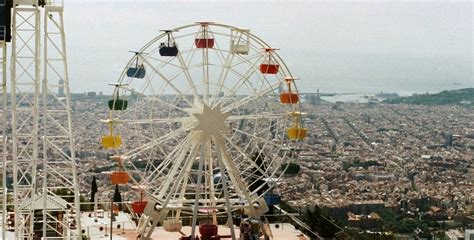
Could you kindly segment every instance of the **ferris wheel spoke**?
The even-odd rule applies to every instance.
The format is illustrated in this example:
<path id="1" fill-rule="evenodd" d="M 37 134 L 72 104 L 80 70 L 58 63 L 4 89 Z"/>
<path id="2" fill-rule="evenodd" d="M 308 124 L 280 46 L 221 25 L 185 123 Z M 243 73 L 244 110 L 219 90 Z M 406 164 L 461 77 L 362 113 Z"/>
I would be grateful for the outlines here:
<path id="1" fill-rule="evenodd" d="M 270 119 L 279 119 L 285 116 L 285 114 L 283 113 L 274 114 L 270 113 L 261 113 L 263 114 L 255 115 L 232 115 L 227 118 L 227 120 L 231 121 L 244 120 L 249 120 Z"/>
<path id="2" fill-rule="evenodd" d="M 189 85 L 192 89 L 193 94 L 195 99 L 201 102 L 201 100 L 198 93 L 195 85 L 191 75 L 188 70 L 188 66 L 182 56 L 180 52 L 179 51 L 177 56 L 180 63 L 180 68 L 182 69 L 187 80 Z"/>
<path id="3" fill-rule="evenodd" d="M 281 80 L 272 85 L 270 85 L 263 89 L 253 95 L 249 95 L 245 97 L 222 108 L 222 110 L 224 113 L 233 111 L 234 110 L 238 108 L 248 104 L 250 102 L 259 99 L 276 90 L 281 85 L 283 80 Z"/>
<path id="4" fill-rule="evenodd" d="M 237 151 L 238 151 L 241 156 L 252 166 L 256 168 L 259 173 L 263 176 L 268 177 L 266 178 L 270 177 L 266 172 L 251 159 L 249 158 L 245 152 L 230 139 L 224 136 L 224 138 L 229 145 Z"/>
<path id="5" fill-rule="evenodd" d="M 144 177 L 146 173 L 154 172 L 157 167 L 154 162 L 155 161 L 147 161 L 146 165 L 145 165 L 141 179 L 144 179 Z M 155 154 L 153 154 L 153 150 L 154 152 L 155 150 L 153 147 L 147 154 L 143 154 L 145 155 L 145 159 L 156 159 Z M 141 170 L 135 166 L 133 167 L 137 170 Z"/>
<path id="6" fill-rule="evenodd" d="M 168 107 L 174 110 L 177 110 L 183 113 L 187 113 L 189 112 L 185 109 L 179 106 L 179 104 L 175 104 L 164 101 L 159 97 L 147 97 L 152 103 L 153 101 Z M 146 104 L 150 104 L 147 102 L 143 103 Z M 191 104 L 190 106 L 192 106 Z"/>
<path id="7" fill-rule="evenodd" d="M 231 66 L 230 65 L 230 69 L 240 76 L 242 76 L 241 79 L 245 79 L 244 75 L 245 77 L 250 71 L 252 74 L 258 70 L 259 68 L 257 67 L 259 62 L 262 60 L 263 56 L 260 54 L 255 54 L 250 57 L 246 58 L 245 58 L 239 55 L 240 58 L 242 58 L 242 61 L 237 62 Z M 248 68 L 244 71 L 242 71 L 246 73 L 242 74 L 241 74 L 233 69 L 242 64 L 247 64 L 248 66 Z M 236 89 L 235 85 L 232 89 Z"/>
<path id="8" fill-rule="evenodd" d="M 229 66 L 229 67 L 234 68 L 240 65 L 245 63 L 249 65 L 250 66 L 254 66 L 252 65 L 257 63 L 258 62 L 253 62 L 251 61 L 255 59 L 257 60 L 261 60 L 262 58 L 262 54 L 258 53 L 257 53 L 255 54 L 254 54 L 245 58 L 243 56 L 239 55 L 239 56 L 241 60 L 242 61 L 238 61 Z"/>
<path id="9" fill-rule="evenodd" d="M 250 137 L 260 142 L 264 142 L 278 149 L 283 149 L 286 147 L 283 145 L 281 145 L 273 142 L 268 139 L 266 139 L 258 136 L 269 134 L 269 129 L 265 129 L 260 132 L 254 134 L 248 133 L 239 129 L 235 128 L 233 128 L 233 131 L 237 132 Z"/>
<path id="10" fill-rule="evenodd" d="M 187 126 L 183 126 L 173 132 L 171 132 L 151 141 L 151 142 L 131 150 L 124 154 L 122 155 L 127 158 L 131 157 L 156 146 L 163 143 L 164 142 L 177 137 L 185 132 L 190 130 L 190 129 L 194 126 L 191 125 Z"/>
<path id="11" fill-rule="evenodd" d="M 154 173 L 150 174 L 148 179 L 149 185 L 153 186 L 157 186 L 157 188 L 153 190 L 153 195 L 157 194 L 157 199 L 161 199 L 165 193 L 169 191 L 169 187 L 171 186 L 171 182 L 165 185 L 163 179 L 171 177 L 173 173 L 165 173 L 164 171 L 169 169 L 170 165 L 179 169 L 180 175 L 183 171 L 189 175 L 189 159 L 193 159 L 196 146 L 195 142 L 190 141 L 189 142 L 190 138 L 186 138 L 188 139 L 182 141 L 166 158 L 160 166 Z M 177 179 L 176 183 L 180 183 L 183 179 Z M 189 150 L 190 154 L 186 157 L 186 154 Z M 183 164 L 182 168 L 179 167 Z"/>
<path id="12" fill-rule="evenodd" d="M 160 168 L 151 174 L 149 175 L 151 176 L 155 175 L 160 176 L 165 176 L 164 171 L 168 169 L 167 166 L 174 163 L 178 153 L 179 154 L 180 154 L 184 152 L 187 152 L 189 148 L 193 149 L 196 144 L 195 141 L 190 140 L 194 138 L 195 134 L 196 133 L 192 133 L 192 134 L 187 136 L 179 142 L 178 141 L 176 145 L 173 149 L 169 154 L 167 154 L 162 164 L 160 164 Z M 149 180 L 149 181 L 156 181 L 156 179 L 154 180 L 152 176 Z"/>
<path id="13" fill-rule="evenodd" d="M 183 51 L 179 51 L 177 56 L 180 62 L 181 66 L 185 73 L 188 83 L 192 89 L 195 100 L 196 100 L 200 103 L 202 103 L 202 99 L 200 97 L 196 88 L 196 86 L 192 77 L 190 73 L 189 72 L 191 62 L 195 54 L 198 50 L 199 49 L 194 48 L 194 41 L 191 45 L 190 50 Z M 199 32 L 192 33 L 195 39 L 198 36 Z M 183 54 L 187 54 L 187 59 L 184 59 Z M 173 39 L 177 39 L 174 36 L 173 34 Z"/>
<path id="14" fill-rule="evenodd" d="M 140 56 L 143 60 L 152 70 L 155 73 L 162 79 L 167 83 L 167 85 L 171 87 L 176 93 L 180 95 L 181 99 L 186 102 L 191 106 L 193 106 L 193 104 L 189 102 L 189 101 L 181 91 L 165 76 L 157 70 L 154 66 L 149 63 L 147 59 L 141 56 Z"/>
<path id="15" fill-rule="evenodd" d="M 140 176 L 141 183 L 142 182 L 149 182 L 145 179 L 147 179 L 147 176 L 149 176 L 149 173 L 154 174 L 158 166 L 155 166 L 149 162 L 147 164 L 144 172 L 131 161 L 130 160 L 130 165 L 132 169 L 136 171 Z M 159 148 L 163 155 L 167 156 L 165 153 L 165 151 L 159 147 Z M 155 168 L 151 170 L 149 170 L 148 171 L 148 166 L 151 165 L 150 169 L 153 167 Z M 136 181 L 137 185 L 139 185 L 138 181 L 137 183 Z M 133 180 L 135 180 L 134 178 Z"/>
<path id="16" fill-rule="evenodd" d="M 240 177 L 239 172 L 235 166 L 235 165 L 232 160 L 232 158 L 230 154 L 225 147 L 225 143 L 223 139 L 220 137 L 214 137 L 214 139 L 219 150 L 219 154 L 217 154 L 218 158 L 218 160 L 222 162 L 227 170 L 227 172 L 231 181 L 232 182 L 237 194 L 240 196 L 244 196 L 248 203 L 248 204 L 252 204 L 252 199 L 249 193 L 247 185 L 244 183 Z"/>
<path id="17" fill-rule="evenodd" d="M 229 97 L 236 96 L 237 94 L 238 89 L 240 89 L 242 85 L 246 82 L 256 73 L 258 69 L 253 66 L 250 66 L 245 72 L 244 74 L 236 73 L 240 76 L 239 80 L 228 90 L 229 95 L 222 97 L 220 101 L 215 104 L 216 106 L 220 105 L 226 101 Z M 255 64 L 260 61 L 261 57 L 255 61 Z M 234 72 L 236 71 L 231 70 Z"/>
<path id="18" fill-rule="evenodd" d="M 252 82 L 247 80 L 239 82 L 235 85 L 232 89 L 233 92 L 237 92 L 244 84 L 250 92 L 252 94 L 256 94 L 261 91 L 264 90 L 265 84 L 265 83 L 269 86 L 273 85 L 268 81 L 268 80 L 265 75 L 257 74 L 257 78 L 260 80 L 261 86 L 259 90 L 257 87 L 253 86 Z M 250 65 L 250 69 L 249 70 L 253 69 L 253 70 L 249 76 L 251 76 L 255 74 L 259 68 L 254 65 Z M 231 71 L 236 75 L 240 76 L 240 79 L 248 79 L 249 77 L 246 78 L 245 76 L 234 70 Z M 260 57 L 259 59 L 256 61 L 260 61 Z"/>
<path id="19" fill-rule="evenodd" d="M 234 68 L 241 64 L 245 63 L 249 64 L 250 68 L 246 71 L 248 72 L 255 64 L 250 61 L 258 57 L 257 62 L 261 59 L 262 54 L 255 54 L 251 56 L 246 58 L 240 54 L 233 54 L 231 50 L 229 50 L 227 55 L 224 59 L 224 55 L 220 52 L 222 59 L 221 61 L 223 68 L 220 75 L 216 90 L 213 96 L 213 100 L 210 104 L 214 104 L 218 98 L 220 92 L 221 92 L 227 78 L 227 76 L 230 71 L 236 74 L 246 81 L 251 75 L 252 77 L 253 72 L 247 77 L 234 70 Z M 236 55 L 238 59 L 239 58 L 243 60 L 236 63 L 232 63 Z M 230 96 L 234 96 L 236 92 L 236 89 L 232 89 L 229 93 Z M 219 103 L 221 105 L 224 100 Z M 219 104 L 216 104 L 213 106 L 217 106 Z M 230 56 L 230 61 L 229 59 Z"/>
<path id="20" fill-rule="evenodd" d="M 143 92 L 145 92 L 145 90 L 149 90 L 152 94 L 153 95 L 155 95 L 156 94 L 155 87 L 152 83 L 152 78 L 153 80 L 152 76 L 149 76 L 148 73 L 145 77 L 146 81 L 143 87 L 143 90 L 141 92 L 144 94 L 142 95 L 147 95 Z"/>
<path id="21" fill-rule="evenodd" d="M 187 172 L 183 171 L 189 163 L 190 158 L 188 156 L 192 154 L 187 154 L 187 152 L 190 148 L 194 149 L 197 145 L 195 141 L 190 141 L 192 135 L 196 134 L 191 134 L 183 144 L 184 146 L 177 148 L 181 148 L 175 152 L 176 158 L 173 158 L 172 165 L 167 174 L 167 177 L 164 183 L 163 182 L 159 188 L 160 191 L 157 196 L 157 199 L 162 199 L 167 192 L 169 195 L 173 195 L 176 190 L 178 185 L 181 183 L 182 179 Z M 179 176 L 176 179 L 175 176 Z M 167 165 L 162 165 L 165 166 Z"/>
<path id="22" fill-rule="evenodd" d="M 192 89 L 193 94 L 194 98 L 198 103 L 202 103 L 203 100 L 201 98 L 196 88 L 196 84 L 195 84 L 191 74 L 189 73 L 189 69 L 192 68 L 191 63 L 193 59 L 196 52 L 198 52 L 198 49 L 194 47 L 195 45 L 193 40 L 189 49 L 189 50 L 182 51 L 178 51 L 178 52 L 177 56 L 180 63 L 181 67 L 184 71 L 184 73 L 189 85 Z M 195 40 L 199 34 L 199 31 L 188 34 L 183 35 L 180 37 L 187 36 L 192 36 Z M 187 59 L 184 59 L 183 55 L 187 54 Z M 173 35 L 172 35 L 173 39 L 178 39 Z"/>
<path id="23" fill-rule="evenodd" d="M 242 87 L 243 84 L 248 84 L 250 77 L 252 77 L 258 69 L 255 65 L 261 58 L 261 54 L 254 64 L 251 62 L 252 58 L 244 59 L 245 60 L 235 65 L 232 67 L 228 66 L 228 71 L 226 73 L 231 72 L 238 76 L 240 80 L 236 82 L 228 92 L 230 97 L 231 96 L 235 96 L 237 92 L 238 89 Z M 241 63 L 246 63 L 250 66 L 249 67 L 243 74 L 233 69 L 236 65 L 243 64 Z M 219 86 L 219 92 L 222 91 L 222 87 L 224 86 L 224 82 L 222 82 Z M 223 100 L 219 103 L 221 104 L 227 99 L 221 99 Z M 243 58 L 243 57 L 239 55 L 239 57 Z M 258 57 L 260 55 L 254 55 Z"/>
<path id="24" fill-rule="evenodd" d="M 128 125 L 134 125 L 151 124 L 170 123 L 181 123 L 190 122 L 191 118 L 192 117 L 177 117 L 173 118 L 166 118 L 146 119 L 141 120 L 127 119 L 120 119 L 115 121 L 116 123 Z"/>
<path id="25" fill-rule="evenodd" d="M 248 186 L 252 188 L 253 193 L 257 193 L 263 189 L 270 186 L 268 182 L 272 177 L 276 175 L 279 170 L 279 167 L 270 167 L 275 166 L 274 162 L 282 158 L 271 157 L 270 162 L 266 161 L 259 163 L 263 165 L 258 166 L 253 158 L 247 161 L 240 161 L 237 165 L 241 172 L 241 175 L 248 184 Z M 266 142 L 264 145 L 258 148 L 258 156 L 263 156 L 263 159 L 265 159 L 264 151 L 267 146 Z M 252 164 L 244 164 L 249 162 Z M 271 172 L 268 171 L 271 170 Z"/>
<path id="26" fill-rule="evenodd" d="M 222 87 L 229 71 L 230 67 L 231 64 L 235 56 L 231 51 L 228 51 L 227 56 L 224 58 L 223 54 L 222 56 L 222 60 L 221 62 L 223 67 L 220 73 L 219 79 L 218 82 L 218 86 L 215 90 L 212 96 L 209 104 L 212 106 L 212 105 L 216 100 L 218 98 L 219 94 L 222 90 Z"/>
<path id="27" fill-rule="evenodd" d="M 159 63 L 158 68 L 160 68 L 160 69 L 165 66 L 168 65 L 178 68 L 181 68 L 181 65 L 180 65 L 173 63 L 172 64 L 173 58 L 170 58 L 166 60 L 161 60 L 161 59 L 150 56 L 147 56 L 147 59 L 150 59 L 155 61 Z"/>
<path id="28" fill-rule="evenodd" d="M 203 99 L 206 104 L 209 105 L 209 63 L 208 48 L 202 48 L 202 52 L 203 66 L 202 65 L 203 71 L 203 82 L 205 89 Z"/>

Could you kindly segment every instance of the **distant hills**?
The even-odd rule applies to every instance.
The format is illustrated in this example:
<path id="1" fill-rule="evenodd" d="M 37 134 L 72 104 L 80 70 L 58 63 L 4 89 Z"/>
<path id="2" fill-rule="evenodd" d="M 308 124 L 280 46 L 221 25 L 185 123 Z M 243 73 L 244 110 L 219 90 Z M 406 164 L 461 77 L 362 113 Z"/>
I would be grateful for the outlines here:
<path id="1" fill-rule="evenodd" d="M 403 103 L 408 104 L 434 105 L 445 105 L 450 104 L 463 105 L 467 105 L 474 106 L 474 88 L 467 88 L 465 89 L 452 90 L 448 91 L 446 90 L 438 93 L 432 94 L 414 94 L 410 96 L 406 97 L 402 97 L 394 99 L 387 99 L 383 101 L 384 103 L 395 104 Z"/>

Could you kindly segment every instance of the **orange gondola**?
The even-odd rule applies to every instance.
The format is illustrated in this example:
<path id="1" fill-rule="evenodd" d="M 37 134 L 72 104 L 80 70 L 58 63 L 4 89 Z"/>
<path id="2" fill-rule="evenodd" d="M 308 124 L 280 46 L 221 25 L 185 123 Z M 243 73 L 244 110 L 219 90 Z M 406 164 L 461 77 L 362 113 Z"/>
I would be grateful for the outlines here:
<path id="1" fill-rule="evenodd" d="M 117 184 L 127 184 L 130 178 L 128 173 L 124 171 L 116 171 L 111 173 L 111 180 L 112 184 L 116 185 Z"/>
<path id="2" fill-rule="evenodd" d="M 299 99 L 299 97 L 298 93 L 292 92 L 291 85 L 292 85 L 294 80 L 296 80 L 296 79 L 291 77 L 287 77 L 283 79 L 286 81 L 288 89 L 288 90 L 289 91 L 280 93 L 280 102 L 284 104 L 294 104 L 298 103 Z"/>

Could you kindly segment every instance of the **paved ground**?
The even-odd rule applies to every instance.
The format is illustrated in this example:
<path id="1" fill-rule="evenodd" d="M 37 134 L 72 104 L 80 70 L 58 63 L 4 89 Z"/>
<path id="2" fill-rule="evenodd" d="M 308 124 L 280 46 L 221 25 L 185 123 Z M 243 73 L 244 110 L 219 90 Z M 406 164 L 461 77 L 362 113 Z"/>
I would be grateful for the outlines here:
<path id="1" fill-rule="evenodd" d="M 110 219 L 107 215 L 101 218 L 88 217 L 89 213 L 83 213 L 81 220 L 82 228 L 86 231 L 86 235 L 91 237 L 91 240 L 110 240 Z M 116 218 L 116 220 L 113 224 L 113 229 L 112 240 L 136 240 L 136 229 L 134 224 L 131 220 L 128 215 L 121 212 Z M 286 223 L 281 223 L 277 224 L 271 224 L 270 226 L 274 237 L 273 240 L 306 240 L 310 238 L 302 236 L 300 231 L 295 229 L 293 225 Z M 167 232 L 161 227 L 157 227 L 152 236 L 153 240 L 179 240 L 182 234 L 174 232 Z M 230 235 L 230 229 L 224 226 L 219 226 L 218 235 Z M 6 231 L 6 240 L 14 240 L 14 232 L 10 232 Z M 182 233 L 191 234 L 191 227 L 187 226 L 183 226 Z M 240 232 L 238 228 L 235 228 L 235 233 L 238 238 Z M 120 229 L 116 226 L 120 225 Z M 108 233 L 104 233 L 106 229 Z M 0 235 L 0 239 L 2 239 L 1 234 Z"/>
<path id="2" fill-rule="evenodd" d="M 107 215 L 102 218 L 98 218 L 96 223 L 93 217 L 88 217 L 88 214 L 83 214 L 82 223 L 82 227 L 86 230 L 86 234 L 91 237 L 92 240 L 106 240 L 110 239 L 110 220 Z M 127 214 L 121 213 L 116 218 L 116 220 L 113 224 L 113 232 L 112 239 L 115 240 L 136 239 L 136 230 L 135 226 Z M 298 230 L 292 225 L 288 223 L 270 224 L 273 235 L 273 240 L 304 240 L 309 238 L 302 236 L 300 231 Z M 182 235 L 176 232 L 167 232 L 161 227 L 157 227 L 151 237 L 156 240 L 178 240 Z M 219 226 L 218 235 L 230 235 L 230 229 L 224 226 Z M 187 226 L 183 226 L 181 233 L 190 234 L 191 232 L 191 227 Z M 238 228 L 235 228 L 235 233 L 238 238 L 240 232 Z M 105 225 L 107 225 L 107 237 L 105 233 Z M 119 230 L 116 225 L 121 225 Z M 100 229 L 102 226 L 102 232 Z"/>

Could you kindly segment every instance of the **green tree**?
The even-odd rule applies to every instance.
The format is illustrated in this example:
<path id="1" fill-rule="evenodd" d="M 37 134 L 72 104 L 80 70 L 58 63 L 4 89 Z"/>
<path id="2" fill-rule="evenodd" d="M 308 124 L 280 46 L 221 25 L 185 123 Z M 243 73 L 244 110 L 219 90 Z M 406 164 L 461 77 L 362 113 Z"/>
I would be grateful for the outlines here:
<path id="1" fill-rule="evenodd" d="M 119 188 L 119 187 L 116 183 L 116 185 L 113 197 L 113 201 L 114 203 L 118 203 L 119 210 L 122 211 L 122 204 L 121 206 L 122 199 L 121 194 Z"/>
<path id="2" fill-rule="evenodd" d="M 397 219 L 397 215 L 393 210 L 388 208 L 383 208 L 379 213 L 380 217 L 383 219 L 383 225 L 385 230 L 395 231 L 397 227 L 399 224 L 399 220 Z"/>
<path id="3" fill-rule="evenodd" d="M 53 191 L 54 193 L 55 194 L 60 197 L 67 201 L 67 202 L 72 203 L 74 202 L 74 193 L 68 189 L 64 188 L 60 188 Z"/>
<path id="4" fill-rule="evenodd" d="M 87 202 L 86 198 L 82 195 L 80 195 L 80 210 L 83 211 L 92 211 L 93 209 L 93 205 L 85 203 Z"/>
<path id="5" fill-rule="evenodd" d="M 95 195 L 98 191 L 98 189 L 96 181 L 96 177 L 94 175 L 92 180 L 91 187 L 91 198 L 90 202 L 95 202 Z"/>

